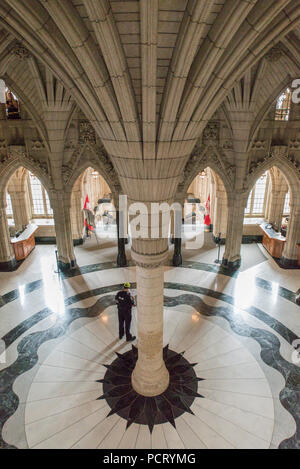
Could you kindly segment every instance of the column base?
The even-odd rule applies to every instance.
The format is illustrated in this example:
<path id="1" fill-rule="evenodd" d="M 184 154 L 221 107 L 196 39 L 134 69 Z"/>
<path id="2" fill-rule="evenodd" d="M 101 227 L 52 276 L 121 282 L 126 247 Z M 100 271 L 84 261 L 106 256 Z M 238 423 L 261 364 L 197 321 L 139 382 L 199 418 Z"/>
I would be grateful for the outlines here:
<path id="1" fill-rule="evenodd" d="M 82 245 L 84 242 L 83 238 L 78 238 L 80 239 L 73 239 L 73 246 L 75 246 Z"/>
<path id="2" fill-rule="evenodd" d="M 73 260 L 69 263 L 66 263 L 60 260 L 58 262 L 58 266 L 60 271 L 65 272 L 69 271 L 75 268 L 76 266 L 76 262 L 77 261 Z"/>
<path id="3" fill-rule="evenodd" d="M 9 272 L 14 271 L 18 268 L 19 264 L 16 260 L 15 258 L 14 258 L 9 261 L 4 262 L 0 262 L 0 272 Z"/>
<path id="4" fill-rule="evenodd" d="M 168 388 L 170 379 L 169 374 L 164 362 L 159 370 L 154 373 L 149 374 L 148 370 L 143 367 L 137 362 L 132 374 L 131 379 L 132 385 L 134 390 L 139 394 L 146 397 L 150 397 L 157 396 L 161 394 Z"/>
<path id="5" fill-rule="evenodd" d="M 117 257 L 117 265 L 120 267 L 125 267 L 129 264 L 127 264 L 127 259 L 125 253 L 123 254 L 119 253 Z"/>
<path id="6" fill-rule="evenodd" d="M 172 264 L 173 266 L 177 267 L 182 265 L 182 255 L 180 254 L 175 254 L 173 255 Z"/>
<path id="7" fill-rule="evenodd" d="M 220 238 L 220 243 L 221 245 L 225 245 L 226 239 L 227 238 Z M 218 238 L 214 235 L 213 236 L 213 240 L 216 245 L 217 243 Z"/>
<path id="8" fill-rule="evenodd" d="M 241 263 L 241 258 L 237 259 L 234 261 L 228 261 L 228 259 L 224 259 L 223 257 L 222 264 L 223 266 L 228 268 L 229 269 L 236 269 L 240 267 Z"/>
<path id="9" fill-rule="evenodd" d="M 280 259 L 279 264 L 281 266 L 284 268 L 300 268 L 300 266 L 298 264 L 298 260 L 296 259 L 289 259 L 282 256 Z"/>

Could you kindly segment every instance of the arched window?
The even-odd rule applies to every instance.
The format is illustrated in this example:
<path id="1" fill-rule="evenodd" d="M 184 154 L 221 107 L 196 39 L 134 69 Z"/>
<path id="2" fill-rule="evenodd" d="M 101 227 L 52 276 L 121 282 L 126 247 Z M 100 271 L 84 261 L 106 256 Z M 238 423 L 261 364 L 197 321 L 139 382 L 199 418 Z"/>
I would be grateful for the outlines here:
<path id="1" fill-rule="evenodd" d="M 40 216 L 45 217 L 49 217 L 49 218 L 53 216 L 53 212 L 51 208 L 49 198 L 47 192 L 37 177 L 31 173 L 29 173 L 29 178 L 31 194 L 32 208 L 33 217 L 37 218 Z"/>
<path id="2" fill-rule="evenodd" d="M 20 119 L 20 115 L 19 102 L 18 98 L 16 97 L 12 91 L 7 88 L 6 89 L 6 107 L 7 119 Z"/>
<path id="3" fill-rule="evenodd" d="M 245 211 L 245 215 L 249 216 L 249 217 L 253 216 L 257 217 L 258 216 L 264 216 L 265 211 L 266 195 L 269 182 L 269 177 L 268 172 L 265 172 L 257 181 L 254 187 L 250 193 Z"/>
<path id="4" fill-rule="evenodd" d="M 287 121 L 289 120 L 291 105 L 291 100 L 292 92 L 290 88 L 287 88 L 279 97 L 277 100 L 275 114 L 275 120 L 283 121 Z"/>
<path id="5" fill-rule="evenodd" d="M 6 203 L 7 201 L 6 214 L 10 217 L 8 218 L 12 218 L 13 214 L 12 204 L 11 201 L 11 197 L 9 193 L 7 191 L 6 196 Z"/>
<path id="6" fill-rule="evenodd" d="M 290 193 L 289 191 L 286 193 L 284 206 L 283 213 L 285 215 L 289 215 L 290 213 Z"/>

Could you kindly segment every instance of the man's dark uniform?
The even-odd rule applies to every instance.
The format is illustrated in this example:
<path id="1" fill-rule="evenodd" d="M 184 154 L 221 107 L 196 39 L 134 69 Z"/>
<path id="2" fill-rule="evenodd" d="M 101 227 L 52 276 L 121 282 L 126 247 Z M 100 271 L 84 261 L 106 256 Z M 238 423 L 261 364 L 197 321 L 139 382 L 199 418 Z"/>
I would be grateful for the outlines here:
<path id="1" fill-rule="evenodd" d="M 128 292 L 123 290 L 124 291 L 119 291 L 115 297 L 116 302 L 117 302 L 119 322 L 119 338 L 121 339 L 124 334 L 124 322 L 125 326 L 126 340 L 128 341 L 132 339 L 130 331 L 131 320 L 132 318 L 131 313 L 132 307 L 134 304 L 134 300 L 129 291 Z"/>

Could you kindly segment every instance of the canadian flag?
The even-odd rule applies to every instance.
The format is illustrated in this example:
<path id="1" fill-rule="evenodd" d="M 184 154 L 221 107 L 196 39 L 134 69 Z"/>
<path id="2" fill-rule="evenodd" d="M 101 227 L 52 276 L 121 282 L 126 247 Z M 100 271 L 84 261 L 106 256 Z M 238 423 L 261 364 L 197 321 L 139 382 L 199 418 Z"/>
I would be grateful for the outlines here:
<path id="1" fill-rule="evenodd" d="M 87 194 L 84 205 L 84 209 L 91 210 L 91 208 L 89 198 Z"/>
<path id="2" fill-rule="evenodd" d="M 87 194 L 85 201 L 84 208 L 85 209 L 91 211 L 91 208 L 89 198 Z M 85 226 L 89 229 L 87 230 L 93 231 L 93 226 L 89 224 L 87 219 L 85 217 Z"/>
<path id="3" fill-rule="evenodd" d="M 206 204 L 206 213 L 204 221 L 205 225 L 210 226 L 211 222 L 210 213 L 210 196 L 209 194 Z"/>

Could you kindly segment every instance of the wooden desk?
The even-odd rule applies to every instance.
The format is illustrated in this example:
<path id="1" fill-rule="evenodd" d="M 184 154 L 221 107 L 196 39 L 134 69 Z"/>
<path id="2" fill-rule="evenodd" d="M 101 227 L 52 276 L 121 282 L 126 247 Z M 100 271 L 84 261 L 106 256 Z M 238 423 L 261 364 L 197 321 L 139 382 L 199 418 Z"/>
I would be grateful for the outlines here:
<path id="1" fill-rule="evenodd" d="M 286 238 L 282 236 L 282 235 L 271 228 L 266 228 L 266 224 L 261 224 L 260 227 L 263 233 L 263 238 L 262 243 L 264 247 L 265 247 L 272 257 L 279 258 L 281 258 L 284 247 L 285 241 L 286 243 Z"/>
<path id="2" fill-rule="evenodd" d="M 35 247 L 35 243 L 34 232 L 38 229 L 37 225 L 33 224 L 29 224 L 20 236 L 16 238 L 16 237 L 11 239 L 11 243 L 13 247 L 15 255 L 17 261 L 25 259 Z"/>

